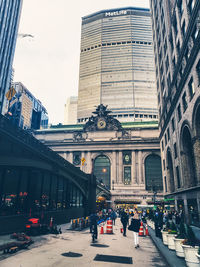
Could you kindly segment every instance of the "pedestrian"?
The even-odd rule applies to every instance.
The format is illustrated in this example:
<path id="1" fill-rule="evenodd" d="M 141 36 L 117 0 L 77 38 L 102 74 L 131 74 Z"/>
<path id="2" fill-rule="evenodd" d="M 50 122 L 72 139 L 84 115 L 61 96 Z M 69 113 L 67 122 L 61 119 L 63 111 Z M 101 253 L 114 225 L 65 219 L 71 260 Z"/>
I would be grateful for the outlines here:
<path id="1" fill-rule="evenodd" d="M 115 211 L 114 210 L 112 211 L 110 216 L 113 222 L 113 225 L 115 225 L 115 221 L 117 217 L 117 215 Z"/>
<path id="2" fill-rule="evenodd" d="M 99 217 L 98 219 L 97 213 L 93 212 L 90 216 L 90 232 L 91 234 L 93 229 L 94 230 L 94 234 L 96 240 L 97 239 L 98 233 L 97 228 L 97 224 Z"/>
<path id="3" fill-rule="evenodd" d="M 129 225 L 128 230 L 133 231 L 134 237 L 135 248 L 138 248 L 139 246 L 139 237 L 138 235 L 140 227 L 140 219 L 139 214 L 136 208 L 135 211 L 134 215 L 131 220 L 131 224 Z"/>
<path id="4" fill-rule="evenodd" d="M 121 222 L 123 226 L 123 236 L 126 236 L 126 230 L 129 219 L 129 217 L 127 213 L 123 210 L 121 214 Z"/>

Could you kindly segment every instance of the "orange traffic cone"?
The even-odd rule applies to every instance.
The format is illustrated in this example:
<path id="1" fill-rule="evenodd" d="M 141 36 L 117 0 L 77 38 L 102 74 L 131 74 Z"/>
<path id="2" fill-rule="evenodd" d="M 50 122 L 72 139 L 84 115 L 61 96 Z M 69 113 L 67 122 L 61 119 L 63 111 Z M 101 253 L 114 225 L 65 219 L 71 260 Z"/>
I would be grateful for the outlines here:
<path id="1" fill-rule="evenodd" d="M 53 224 L 53 217 L 51 217 L 49 227 L 52 228 Z"/>
<path id="2" fill-rule="evenodd" d="M 139 236 L 144 236 L 143 225 L 142 221 L 141 224 L 139 231 Z"/>
<path id="3" fill-rule="evenodd" d="M 146 230 L 145 235 L 148 236 L 149 236 L 148 227 L 146 223 Z"/>
<path id="4" fill-rule="evenodd" d="M 104 234 L 104 229 L 102 225 L 101 227 L 100 234 Z"/>

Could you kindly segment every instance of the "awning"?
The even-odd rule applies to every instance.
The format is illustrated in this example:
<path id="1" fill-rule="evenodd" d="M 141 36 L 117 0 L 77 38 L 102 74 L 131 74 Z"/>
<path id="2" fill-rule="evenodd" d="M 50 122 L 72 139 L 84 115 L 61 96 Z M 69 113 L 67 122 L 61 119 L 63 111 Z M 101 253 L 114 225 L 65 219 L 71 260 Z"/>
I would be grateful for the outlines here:
<path id="1" fill-rule="evenodd" d="M 118 204 L 140 204 L 141 202 L 141 200 L 135 199 L 116 199 L 114 202 Z"/>

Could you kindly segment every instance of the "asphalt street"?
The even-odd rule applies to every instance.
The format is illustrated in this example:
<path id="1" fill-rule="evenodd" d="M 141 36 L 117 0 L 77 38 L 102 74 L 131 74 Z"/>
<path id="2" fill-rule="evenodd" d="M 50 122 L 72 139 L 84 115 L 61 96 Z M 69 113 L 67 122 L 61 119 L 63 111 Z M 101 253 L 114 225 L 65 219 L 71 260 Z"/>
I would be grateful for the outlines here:
<path id="1" fill-rule="evenodd" d="M 139 237 L 140 248 L 135 249 L 133 237 L 133 232 L 127 230 L 127 235 L 125 238 L 120 232 L 121 224 L 120 219 L 116 219 L 116 224 L 113 228 L 113 234 L 99 234 L 97 242 L 92 243 L 92 239 L 88 229 L 81 231 L 77 231 L 67 230 L 66 225 L 62 226 L 63 233 L 60 235 L 48 235 L 40 237 L 37 237 L 37 241 L 27 250 L 21 250 L 0 261 L 0 266 L 3 267 L 75 267 L 77 266 L 86 267 L 100 266 L 105 267 L 111 266 L 112 267 L 122 266 L 120 267 L 131 265 L 141 267 L 166 267 L 168 266 L 153 243 L 150 237 Z M 104 233 L 106 229 L 106 226 L 104 226 Z M 95 260 L 95 257 L 100 260 Z"/>

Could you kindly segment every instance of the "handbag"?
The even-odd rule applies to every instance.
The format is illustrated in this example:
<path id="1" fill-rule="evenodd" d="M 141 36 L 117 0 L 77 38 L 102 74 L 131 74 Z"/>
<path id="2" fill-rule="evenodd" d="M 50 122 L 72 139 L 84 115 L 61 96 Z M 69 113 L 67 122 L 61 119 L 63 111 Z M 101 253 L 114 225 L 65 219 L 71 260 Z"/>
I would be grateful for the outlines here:
<path id="1" fill-rule="evenodd" d="M 133 231 L 134 229 L 134 227 L 132 223 L 128 226 L 128 230 Z"/>

